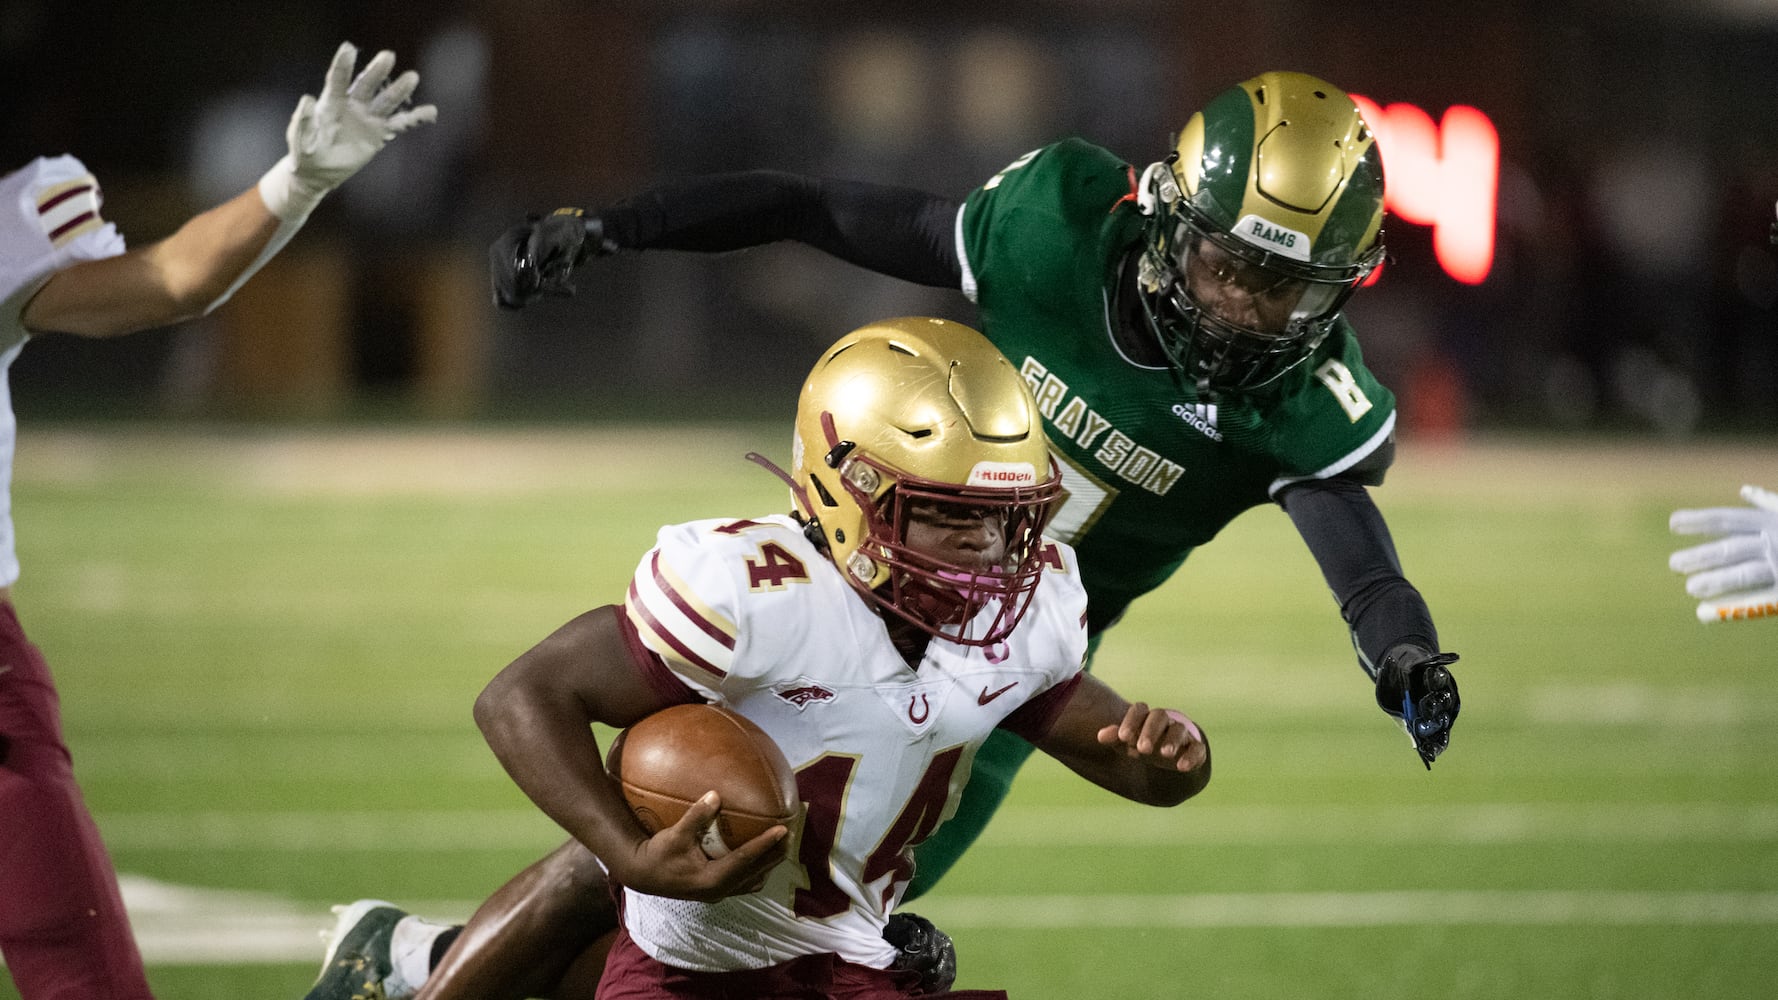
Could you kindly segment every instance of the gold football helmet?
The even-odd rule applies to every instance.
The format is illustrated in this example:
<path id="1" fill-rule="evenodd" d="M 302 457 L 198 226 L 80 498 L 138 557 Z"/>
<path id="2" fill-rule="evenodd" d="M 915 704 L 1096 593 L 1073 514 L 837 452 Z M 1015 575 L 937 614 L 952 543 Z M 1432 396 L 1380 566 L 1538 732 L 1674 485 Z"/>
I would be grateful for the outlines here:
<path id="1" fill-rule="evenodd" d="M 843 575 L 868 601 L 938 637 L 965 645 L 986 646 L 1004 639 L 1024 615 L 1042 572 L 1041 531 L 1060 492 L 1060 475 L 1050 455 L 1035 402 L 1021 374 L 978 331 L 947 320 L 917 317 L 885 320 L 851 332 L 824 352 L 801 389 L 793 443 L 793 496 L 799 512 Z M 937 503 L 970 517 L 998 517 L 1006 554 L 997 566 L 960 565 L 907 546 L 908 512 L 913 505 Z M 994 616 L 977 632 L 975 619 L 992 606 Z"/>
<path id="2" fill-rule="evenodd" d="M 1180 374 L 1213 390 L 1250 391 L 1268 385 L 1307 359 L 1326 337 L 1349 296 L 1382 260 L 1383 174 L 1373 135 L 1349 95 L 1324 81 L 1302 73 L 1268 72 L 1226 90 L 1186 123 L 1172 156 L 1145 171 L 1138 199 L 1150 216 L 1140 271 L 1140 298 L 1149 323 Z"/>

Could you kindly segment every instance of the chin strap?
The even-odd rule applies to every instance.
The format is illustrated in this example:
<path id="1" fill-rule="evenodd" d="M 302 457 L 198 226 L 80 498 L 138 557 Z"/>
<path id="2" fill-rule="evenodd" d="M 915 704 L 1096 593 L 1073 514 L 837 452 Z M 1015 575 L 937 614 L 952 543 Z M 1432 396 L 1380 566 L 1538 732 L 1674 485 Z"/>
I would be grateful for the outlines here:
<path id="1" fill-rule="evenodd" d="M 803 508 L 812 512 L 817 509 L 811 504 L 806 490 L 789 474 L 761 454 L 754 452 L 749 452 L 743 457 L 761 466 L 784 482 L 792 492 L 794 500 L 800 502 Z M 809 524 L 816 524 L 816 520 L 811 520 Z"/>

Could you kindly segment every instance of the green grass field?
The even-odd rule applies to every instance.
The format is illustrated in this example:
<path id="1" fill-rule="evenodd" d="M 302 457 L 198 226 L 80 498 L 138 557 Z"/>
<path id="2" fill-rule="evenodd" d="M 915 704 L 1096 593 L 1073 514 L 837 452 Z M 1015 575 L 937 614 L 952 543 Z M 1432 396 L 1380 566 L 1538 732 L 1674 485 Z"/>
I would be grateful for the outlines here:
<path id="1" fill-rule="evenodd" d="M 1097 671 L 1127 694 L 1181 706 L 1205 725 L 1216 749 L 1216 778 L 1202 798 L 1167 812 L 1120 802 L 1041 760 L 1029 768 L 1000 820 L 939 891 L 916 907 L 957 937 L 964 986 L 1005 986 L 1015 998 L 1770 998 L 1778 973 L 1778 622 L 1701 626 L 1666 560 L 1670 508 L 1732 503 L 1742 480 L 1778 481 L 1778 444 L 1659 449 L 1600 442 L 1486 443 L 1439 449 L 1408 443 L 1380 499 L 1411 577 L 1425 593 L 1458 664 L 1465 708 L 1449 753 L 1429 774 L 1373 703 L 1320 574 L 1279 510 L 1251 511 L 1109 635 Z M 470 722 L 471 701 L 490 675 L 567 618 L 615 597 L 662 522 L 782 510 L 783 488 L 739 456 L 751 447 L 783 459 L 784 430 L 746 427 L 716 433 L 662 430 L 231 432 L 26 429 L 16 465 L 15 509 L 25 570 L 16 603 L 57 674 L 78 772 L 127 883 L 154 986 L 164 998 L 300 997 L 314 975 L 328 904 L 370 894 L 455 917 L 561 836 L 506 780 Z"/>

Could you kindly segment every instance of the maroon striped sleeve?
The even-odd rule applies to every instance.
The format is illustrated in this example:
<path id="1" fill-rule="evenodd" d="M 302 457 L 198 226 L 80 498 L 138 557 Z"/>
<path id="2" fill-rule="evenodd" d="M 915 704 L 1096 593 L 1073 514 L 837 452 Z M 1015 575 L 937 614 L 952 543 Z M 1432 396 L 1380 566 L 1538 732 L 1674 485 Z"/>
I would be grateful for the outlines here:
<path id="1" fill-rule="evenodd" d="M 39 214 L 46 214 L 56 206 L 69 199 L 94 190 L 94 184 L 82 184 L 69 188 L 38 204 Z"/>
<path id="2" fill-rule="evenodd" d="M 718 678 L 725 677 L 727 673 L 692 650 L 663 626 L 641 600 L 633 580 L 629 588 L 627 605 L 644 618 L 656 634 L 687 662 L 706 670 Z"/>
<path id="3" fill-rule="evenodd" d="M 661 658 L 644 644 L 629 617 L 620 612 L 617 617 L 621 634 L 638 674 L 667 704 L 701 703 L 707 700 L 670 669 Z"/>
<path id="4" fill-rule="evenodd" d="M 684 599 L 660 570 L 660 553 L 657 548 L 651 557 L 650 568 L 656 584 L 681 612 L 704 632 L 730 650 L 735 649 L 735 637 L 701 615 L 689 602 Z"/>
<path id="5" fill-rule="evenodd" d="M 49 238 L 53 242 L 64 234 L 97 218 L 96 212 L 88 211 L 76 216 L 72 219 L 58 227 L 49 234 Z"/>

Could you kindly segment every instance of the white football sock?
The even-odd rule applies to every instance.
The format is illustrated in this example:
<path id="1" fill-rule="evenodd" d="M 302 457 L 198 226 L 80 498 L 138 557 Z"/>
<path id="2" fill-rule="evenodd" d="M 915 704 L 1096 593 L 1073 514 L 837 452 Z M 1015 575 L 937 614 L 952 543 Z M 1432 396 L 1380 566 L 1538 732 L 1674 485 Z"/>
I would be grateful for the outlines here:
<path id="1" fill-rule="evenodd" d="M 408 915 L 398 922 L 392 932 L 390 947 L 392 968 L 384 983 L 387 1000 L 410 1000 L 429 976 L 431 969 L 431 954 L 434 942 L 439 935 L 450 929 L 454 925 L 429 921 Z"/>

